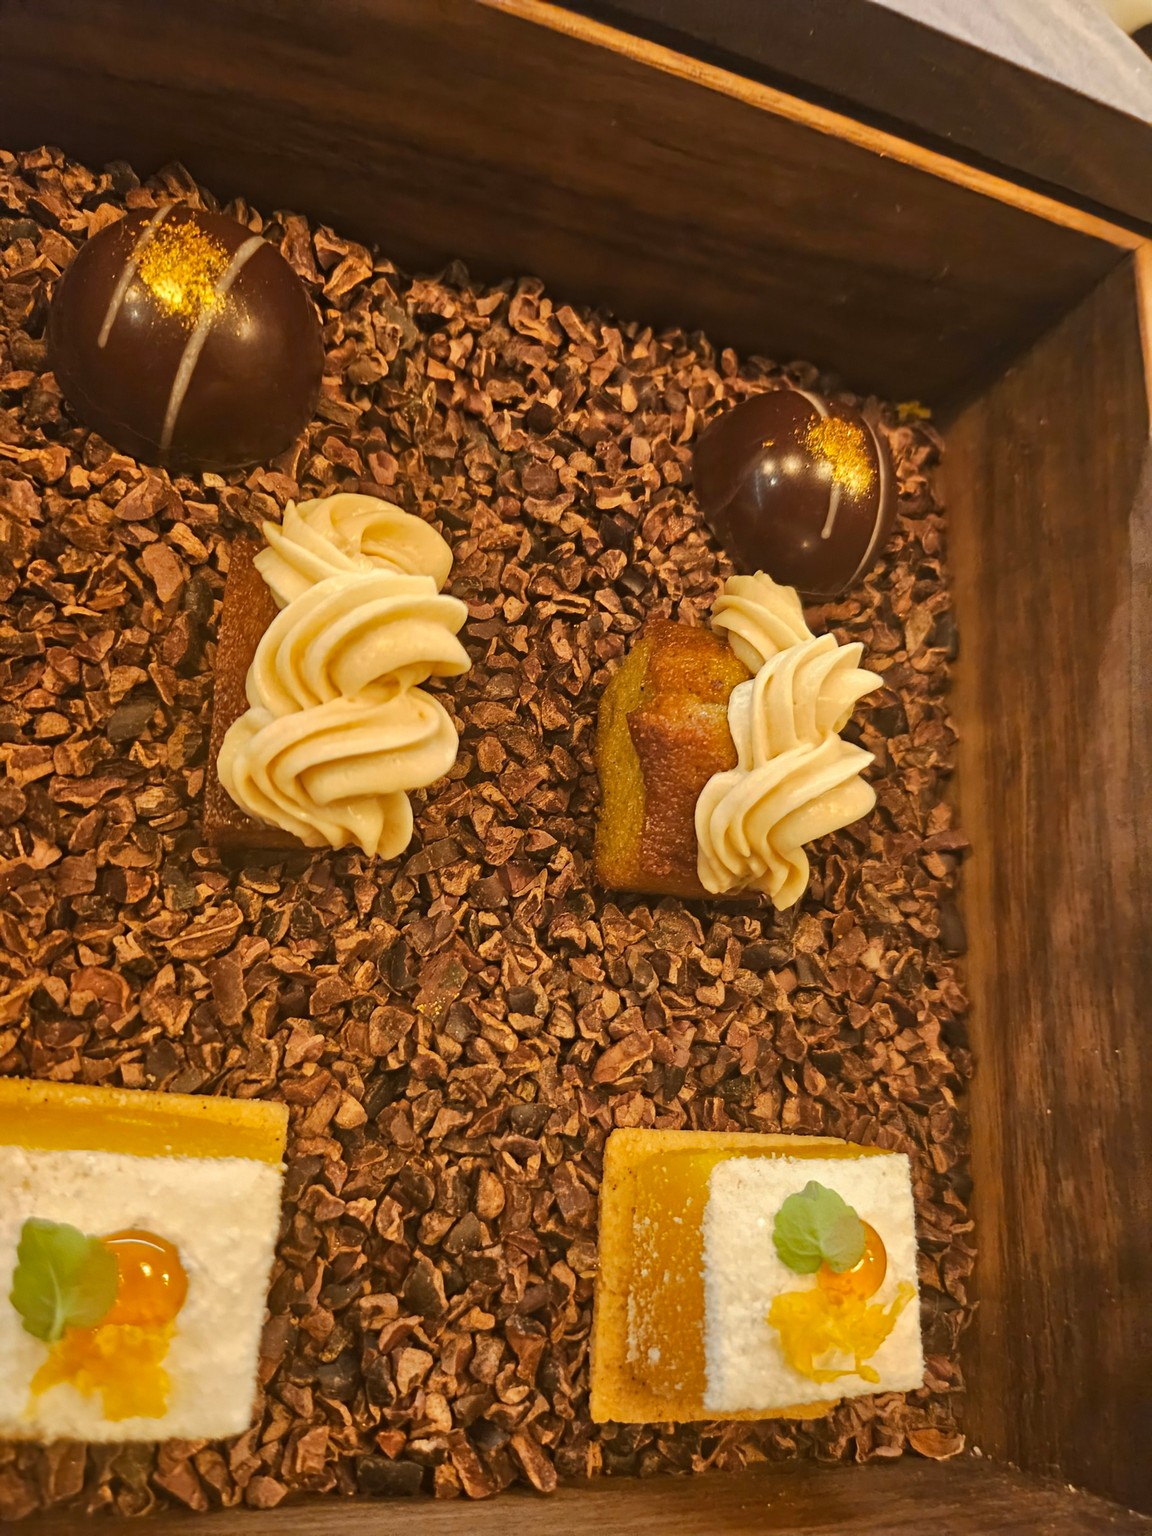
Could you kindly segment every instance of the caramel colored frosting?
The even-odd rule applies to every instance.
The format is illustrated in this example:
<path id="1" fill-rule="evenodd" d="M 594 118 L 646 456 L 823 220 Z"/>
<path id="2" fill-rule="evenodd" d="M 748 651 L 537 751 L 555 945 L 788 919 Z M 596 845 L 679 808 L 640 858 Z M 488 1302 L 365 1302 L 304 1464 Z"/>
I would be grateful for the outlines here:
<path id="1" fill-rule="evenodd" d="M 464 604 L 437 591 L 450 570 L 451 552 L 437 533 L 420 520 L 374 498 L 343 495 L 288 508 L 282 527 L 264 525 L 269 546 L 255 561 L 282 608 L 259 644 L 245 684 L 250 708 L 225 735 L 218 764 L 221 783 L 246 813 L 296 835 L 306 846 L 357 846 L 370 855 L 394 858 L 408 845 L 414 824 L 407 791 L 431 784 L 450 770 L 458 751 L 457 731 L 443 706 L 420 686 L 431 677 L 460 675 L 471 665 L 457 634 L 468 614 Z"/>
<path id="2" fill-rule="evenodd" d="M 733 649 L 757 674 L 732 690 L 727 717 L 738 759 L 736 768 L 712 776 L 695 806 L 699 878 L 706 889 L 717 894 L 752 889 L 768 895 L 779 910 L 795 904 L 809 880 L 809 864 L 803 845 L 853 822 L 873 809 L 876 794 L 859 775 L 873 755 L 839 738 L 859 698 L 882 684 L 879 675 L 860 667 L 861 644 L 839 645 L 833 636 L 811 637 L 796 593 L 762 576 L 730 578 L 712 616 L 714 627 L 726 630 Z"/>

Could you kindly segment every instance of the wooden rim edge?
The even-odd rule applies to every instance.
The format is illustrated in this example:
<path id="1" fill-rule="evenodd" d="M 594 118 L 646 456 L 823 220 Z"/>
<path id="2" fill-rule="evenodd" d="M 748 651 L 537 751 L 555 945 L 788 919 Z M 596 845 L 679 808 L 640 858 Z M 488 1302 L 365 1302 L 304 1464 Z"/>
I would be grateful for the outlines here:
<path id="1" fill-rule="evenodd" d="M 1148 433 L 1152 440 L 1152 241 L 1142 241 L 1133 253 L 1137 308 L 1141 339 L 1148 410 Z"/>
<path id="2" fill-rule="evenodd" d="M 1128 251 L 1152 250 L 1152 242 L 1137 232 L 936 152 L 922 147 L 833 111 L 566 9 L 547 0 L 478 0 L 479 4 L 607 50 L 815 130 L 1014 207 L 1037 218 Z"/>

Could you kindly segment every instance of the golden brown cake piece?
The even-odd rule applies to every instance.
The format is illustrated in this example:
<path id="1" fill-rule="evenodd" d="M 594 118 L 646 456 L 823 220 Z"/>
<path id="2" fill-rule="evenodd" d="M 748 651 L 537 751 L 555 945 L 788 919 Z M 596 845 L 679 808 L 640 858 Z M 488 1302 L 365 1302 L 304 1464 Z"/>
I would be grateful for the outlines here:
<path id="1" fill-rule="evenodd" d="M 696 802 L 709 778 L 734 767 L 738 758 L 726 717 L 731 689 L 751 675 L 722 637 L 708 629 L 659 620 L 649 622 L 605 690 L 600 708 L 595 756 L 602 794 L 595 849 L 597 879 L 607 887 L 631 891 L 701 897 L 707 894 L 697 875 Z"/>
<path id="2" fill-rule="evenodd" d="M 205 840 L 223 852 L 300 850 L 304 847 L 292 834 L 256 821 L 239 808 L 220 783 L 217 767 L 221 745 L 228 729 L 248 708 L 245 687 L 247 674 L 262 636 L 278 613 L 271 591 L 252 562 L 264 546 L 263 541 L 238 537 L 232 545 L 217 646 L 211 738 L 206 772 L 203 828 Z"/>
<path id="3" fill-rule="evenodd" d="M 860 775 L 873 756 L 840 736 L 858 699 L 882 684 L 880 676 L 861 667 L 862 643 L 839 644 L 834 635 L 813 636 L 806 624 L 799 595 L 763 574 L 729 577 L 713 608 L 711 631 L 661 621 L 648 625 L 603 694 L 595 754 L 602 792 L 595 862 L 598 879 L 606 886 L 640 892 L 686 896 L 765 894 L 780 911 L 802 899 L 811 869 L 804 845 L 851 824 L 874 807 L 875 792 Z"/>

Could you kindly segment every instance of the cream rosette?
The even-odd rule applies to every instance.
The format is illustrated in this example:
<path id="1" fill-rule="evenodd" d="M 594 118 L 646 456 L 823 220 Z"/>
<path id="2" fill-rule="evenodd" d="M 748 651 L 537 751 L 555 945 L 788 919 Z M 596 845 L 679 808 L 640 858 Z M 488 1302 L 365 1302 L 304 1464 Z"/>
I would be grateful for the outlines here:
<path id="1" fill-rule="evenodd" d="M 798 594 L 794 588 L 779 585 L 763 571 L 752 575 L 739 575 L 728 578 L 714 606 L 711 618 L 712 627 L 724 633 L 731 649 L 753 673 L 780 651 L 812 638 Z"/>
<path id="2" fill-rule="evenodd" d="M 283 529 L 266 529 L 270 546 L 256 560 L 282 608 L 263 637 L 245 682 L 249 708 L 225 735 L 217 765 L 222 785 L 246 813 L 296 835 L 306 846 L 357 846 L 370 855 L 393 858 L 407 847 L 414 826 L 407 791 L 430 784 L 449 771 L 458 753 L 458 733 L 443 706 L 419 686 L 429 678 L 461 675 L 471 663 L 457 635 L 468 614 L 464 603 L 437 591 L 452 564 L 450 550 L 433 528 L 387 504 L 357 496 L 341 496 L 289 510 Z M 409 573 L 421 561 L 436 574 Z"/>
<path id="3" fill-rule="evenodd" d="M 430 577 L 438 591 L 446 581 L 452 565 L 452 552 L 443 538 L 428 523 L 381 499 L 352 493 L 343 493 L 300 504 L 288 504 L 281 525 L 265 522 L 262 530 L 269 547 L 256 557 L 255 563 L 281 608 L 312 586 L 330 577 L 384 571 L 399 575 Z"/>
<path id="4" fill-rule="evenodd" d="M 841 646 L 830 633 L 780 650 L 761 666 L 752 680 L 737 687 L 747 692 L 738 707 L 742 718 L 747 715 L 753 757 L 757 764 L 800 745 L 815 745 L 844 728 L 860 698 L 882 685 L 880 675 L 859 666 L 863 648 L 859 641 Z M 731 701 L 729 708 L 730 728 L 732 723 Z"/>
<path id="5" fill-rule="evenodd" d="M 809 862 L 803 846 L 866 815 L 876 803 L 873 789 L 859 776 L 873 755 L 839 737 L 859 699 L 882 683 L 878 675 L 860 667 L 861 644 L 839 645 L 833 636 L 811 637 L 795 592 L 761 576 L 729 580 L 712 622 L 728 632 L 730 645 L 747 665 L 756 660 L 756 677 L 732 689 L 727 717 L 738 760 L 733 769 L 712 776 L 698 798 L 695 817 L 700 882 L 715 894 L 751 889 L 767 894 L 779 910 L 792 905 L 802 896 L 809 880 Z"/>

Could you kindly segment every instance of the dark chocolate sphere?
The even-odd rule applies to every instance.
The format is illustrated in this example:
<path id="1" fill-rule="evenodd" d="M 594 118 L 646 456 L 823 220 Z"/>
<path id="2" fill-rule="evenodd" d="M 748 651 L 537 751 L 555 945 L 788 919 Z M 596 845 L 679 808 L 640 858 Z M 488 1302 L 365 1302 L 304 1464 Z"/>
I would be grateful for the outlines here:
<path id="1" fill-rule="evenodd" d="M 77 417 L 118 448 L 138 458 L 180 468 L 226 469 L 264 461 L 285 449 L 310 419 L 322 379 L 323 351 L 318 316 L 299 279 L 273 246 L 232 219 L 171 203 L 154 212 L 135 213 L 99 232 L 82 247 L 56 286 L 48 323 L 48 358 L 65 399 Z"/>
<path id="2" fill-rule="evenodd" d="M 695 492 L 702 512 L 738 569 L 750 572 L 762 569 L 775 580 L 814 598 L 835 597 L 860 579 L 878 556 L 893 527 L 896 497 L 895 477 L 886 442 L 857 410 L 799 390 L 783 389 L 746 399 L 713 422 L 702 435 L 694 455 Z"/>

